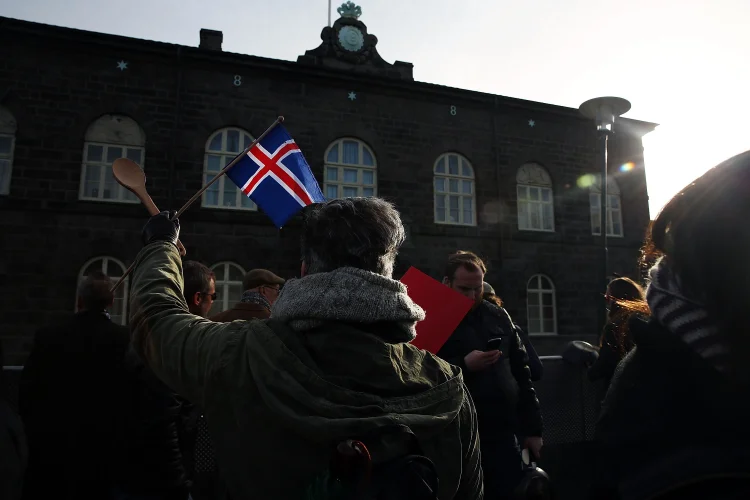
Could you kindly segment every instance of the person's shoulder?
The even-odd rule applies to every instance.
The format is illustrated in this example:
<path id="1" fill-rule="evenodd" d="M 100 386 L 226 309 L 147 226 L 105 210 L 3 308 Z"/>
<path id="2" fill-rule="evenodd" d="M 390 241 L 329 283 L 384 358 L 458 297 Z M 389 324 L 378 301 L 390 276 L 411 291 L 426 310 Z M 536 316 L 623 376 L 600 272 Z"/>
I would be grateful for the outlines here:
<path id="1" fill-rule="evenodd" d="M 500 321 L 504 323 L 509 323 L 512 328 L 513 324 L 512 320 L 506 309 L 488 301 L 484 300 L 480 306 L 482 313 L 492 318 Z"/>

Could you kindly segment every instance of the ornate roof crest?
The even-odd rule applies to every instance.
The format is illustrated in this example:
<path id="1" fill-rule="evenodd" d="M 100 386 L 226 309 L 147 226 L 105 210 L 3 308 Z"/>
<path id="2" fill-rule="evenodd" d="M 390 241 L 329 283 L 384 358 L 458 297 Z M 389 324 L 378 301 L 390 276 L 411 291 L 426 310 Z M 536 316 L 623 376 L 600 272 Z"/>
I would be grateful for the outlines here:
<path id="1" fill-rule="evenodd" d="M 355 5 L 352 1 L 347 1 L 337 8 L 337 11 L 341 17 L 346 17 L 350 18 L 357 19 L 362 15 L 362 11 L 360 6 Z"/>

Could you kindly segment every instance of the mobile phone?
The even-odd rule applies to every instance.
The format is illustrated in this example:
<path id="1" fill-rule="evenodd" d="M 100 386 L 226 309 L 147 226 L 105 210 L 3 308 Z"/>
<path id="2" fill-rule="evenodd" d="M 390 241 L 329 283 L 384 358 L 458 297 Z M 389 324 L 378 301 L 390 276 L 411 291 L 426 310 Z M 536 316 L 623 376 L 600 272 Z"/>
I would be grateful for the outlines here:
<path id="1" fill-rule="evenodd" d="M 498 350 L 502 351 L 504 341 L 503 337 L 495 337 L 497 338 L 492 338 L 488 340 L 487 345 L 487 350 L 489 351 L 494 350 Z"/>

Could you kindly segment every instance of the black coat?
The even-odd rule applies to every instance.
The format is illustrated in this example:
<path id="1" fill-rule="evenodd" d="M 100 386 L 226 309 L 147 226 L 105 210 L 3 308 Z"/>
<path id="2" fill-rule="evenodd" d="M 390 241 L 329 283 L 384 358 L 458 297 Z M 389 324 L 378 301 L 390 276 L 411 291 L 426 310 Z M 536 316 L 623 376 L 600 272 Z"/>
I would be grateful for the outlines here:
<path id="1" fill-rule="evenodd" d="M 29 461 L 24 490 L 24 498 L 105 498 L 112 486 L 116 463 L 114 458 L 122 446 L 119 431 L 124 414 L 122 396 L 125 385 L 124 370 L 124 359 L 129 343 L 128 329 L 111 322 L 102 312 L 81 312 L 59 326 L 43 328 L 36 333 L 32 349 L 21 376 L 19 392 L 19 406 L 26 430 L 29 447 Z"/>
<path id="2" fill-rule="evenodd" d="M 126 445 L 119 459 L 117 483 L 120 490 L 138 496 L 158 496 L 162 498 L 186 499 L 188 495 L 185 469 L 178 436 L 178 422 L 180 415 L 181 404 L 173 392 L 153 374 L 142 359 L 131 348 L 126 355 L 127 388 L 122 397 L 127 406 L 122 430 Z"/>
<path id="3" fill-rule="evenodd" d="M 613 485 L 624 500 L 649 498 L 653 495 L 704 477 L 739 472 L 746 475 L 750 483 L 750 390 L 734 384 L 688 347 L 685 343 L 662 327 L 653 318 L 649 323 L 634 317 L 628 324 L 636 346 L 619 364 L 604 402 L 601 415 L 596 427 L 596 439 L 601 448 L 597 461 L 599 482 Z M 717 493 L 710 498 L 725 498 Z"/>
<path id="4" fill-rule="evenodd" d="M 527 353 L 508 313 L 502 308 L 483 300 L 479 307 L 470 311 L 438 353 L 439 357 L 462 368 L 466 383 L 475 405 L 480 424 L 480 436 L 490 432 L 519 434 L 525 436 L 542 436 L 543 427 L 539 402 L 531 381 Z M 474 350 L 487 351 L 487 340 L 496 337 L 504 337 L 507 350 L 500 359 L 488 369 L 478 372 L 471 372 L 466 369 L 464 357 Z"/>

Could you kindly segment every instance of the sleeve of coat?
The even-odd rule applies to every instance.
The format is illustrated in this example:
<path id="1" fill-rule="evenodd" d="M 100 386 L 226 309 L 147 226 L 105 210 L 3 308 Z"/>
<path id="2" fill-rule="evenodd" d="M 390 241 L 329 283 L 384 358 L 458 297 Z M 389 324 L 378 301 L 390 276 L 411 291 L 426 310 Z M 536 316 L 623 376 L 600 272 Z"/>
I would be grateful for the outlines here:
<path id="1" fill-rule="evenodd" d="M 477 418 L 475 408 L 468 390 L 464 387 L 465 398 L 460 412 L 461 424 L 461 438 L 464 443 L 462 462 L 463 466 L 460 486 L 453 500 L 480 500 L 484 499 L 483 482 L 483 472 L 481 465 L 480 445 Z"/>
<path id="2" fill-rule="evenodd" d="M 588 370 L 588 377 L 590 381 L 596 381 L 602 379 L 611 379 L 615 371 L 620 360 L 617 348 L 617 342 L 615 332 L 615 327 L 612 323 L 608 323 L 603 334 L 598 358 Z"/>
<path id="3" fill-rule="evenodd" d="M 510 351 L 510 368 L 519 388 L 518 395 L 518 418 L 521 436 L 542 436 L 543 429 L 540 405 L 534 388 L 532 383 L 531 376 L 528 364 L 528 357 L 526 351 L 520 338 L 514 328 L 512 331 Z"/>
<path id="4" fill-rule="evenodd" d="M 470 373 L 467 369 L 465 361 L 465 356 L 469 354 L 469 350 L 464 344 L 460 325 L 451 335 L 436 355 L 451 364 L 460 367 L 465 377 L 469 376 Z"/>
<path id="5" fill-rule="evenodd" d="M 179 253 L 174 245 L 163 242 L 155 242 L 142 249 L 137 258 L 131 291 L 131 331 L 133 346 L 157 376 L 169 387 L 198 406 L 204 406 L 207 385 L 216 379 L 226 363 L 227 356 L 242 334 L 241 324 L 230 324 L 215 323 L 190 313 L 182 293 L 183 286 L 182 263 Z"/>
<path id="6" fill-rule="evenodd" d="M 543 364 L 533 346 L 527 333 L 516 325 L 515 328 L 522 341 L 528 357 L 528 364 L 532 381 L 540 381 L 543 375 Z"/>

